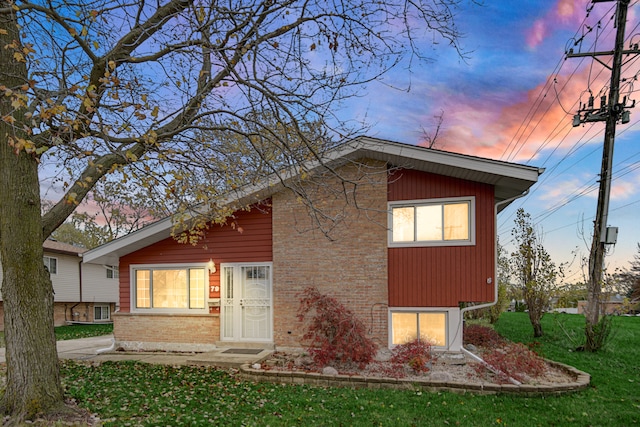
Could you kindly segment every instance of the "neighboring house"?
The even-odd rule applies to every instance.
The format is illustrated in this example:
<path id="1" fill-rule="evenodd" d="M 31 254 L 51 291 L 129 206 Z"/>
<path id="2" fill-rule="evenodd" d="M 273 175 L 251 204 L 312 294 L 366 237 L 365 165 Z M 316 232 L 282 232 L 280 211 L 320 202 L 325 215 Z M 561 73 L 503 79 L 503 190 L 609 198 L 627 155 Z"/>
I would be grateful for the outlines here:
<path id="1" fill-rule="evenodd" d="M 90 323 L 97 322 L 110 322 L 112 313 L 116 308 L 118 300 L 118 266 L 106 266 L 94 264 L 82 264 L 81 255 L 86 249 L 49 239 L 43 243 L 44 257 L 43 261 L 50 274 L 54 291 L 54 325 L 59 326 L 72 322 Z M 4 330 L 4 313 L 0 294 L 0 328 Z M 2 269 L 0 263 L 0 282 L 2 279 Z"/>
<path id="2" fill-rule="evenodd" d="M 600 306 L 601 314 L 622 314 L 628 310 L 631 309 L 632 305 L 627 299 L 626 303 L 627 307 L 625 307 L 625 297 L 619 294 L 609 295 L 608 299 L 601 301 Z M 577 312 L 579 314 L 585 314 L 587 305 L 587 300 L 578 301 Z"/>
<path id="3" fill-rule="evenodd" d="M 363 320 L 371 337 L 382 347 L 390 347 L 419 336 L 430 341 L 440 350 L 460 351 L 462 344 L 462 303 L 488 303 L 496 299 L 496 215 L 513 200 L 525 194 L 542 172 L 538 168 L 440 151 L 361 136 L 336 148 L 323 157 L 323 163 L 307 165 L 303 175 L 292 174 L 280 181 L 267 179 L 263 185 L 246 188 L 222 202 L 233 209 L 253 202 L 250 210 L 237 210 L 225 225 L 211 225 L 197 245 L 179 244 L 172 236 L 172 218 L 166 218 L 83 254 L 85 263 L 120 265 L 120 311 L 113 315 L 116 346 L 128 349 L 199 351 L 224 346 L 301 347 L 302 328 L 296 317 L 301 291 L 310 286 L 336 298 Z M 288 187 L 295 186 L 314 202 L 311 207 Z"/>

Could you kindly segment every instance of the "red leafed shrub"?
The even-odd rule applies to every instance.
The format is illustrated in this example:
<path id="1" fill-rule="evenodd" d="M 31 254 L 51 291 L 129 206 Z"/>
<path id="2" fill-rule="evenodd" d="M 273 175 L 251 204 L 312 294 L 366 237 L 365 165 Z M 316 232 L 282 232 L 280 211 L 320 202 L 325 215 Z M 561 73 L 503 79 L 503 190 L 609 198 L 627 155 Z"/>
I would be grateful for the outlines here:
<path id="1" fill-rule="evenodd" d="M 431 345 L 429 342 L 421 341 L 417 339 L 397 346 L 392 350 L 392 356 L 390 360 L 393 364 L 407 365 L 417 373 L 423 373 L 429 371 L 429 363 L 432 359 L 431 352 Z"/>
<path id="2" fill-rule="evenodd" d="M 506 344 L 506 340 L 502 337 L 492 328 L 476 324 L 469 325 L 465 325 L 463 332 L 463 339 L 465 344 L 471 344 L 477 347 L 493 348 L 502 346 Z"/>
<path id="3" fill-rule="evenodd" d="M 538 377 L 544 374 L 546 365 L 543 359 L 524 345 L 520 343 L 515 343 L 496 349 L 484 354 L 483 358 L 486 363 L 498 371 L 499 380 L 505 382 L 509 376 L 518 381 L 524 381 L 526 376 L 534 378 Z M 484 366 L 477 369 L 484 370 Z"/>
<path id="4" fill-rule="evenodd" d="M 302 338 L 308 343 L 308 350 L 317 365 L 324 366 L 329 364 L 344 365 L 354 363 L 362 368 L 371 362 L 375 355 L 377 348 L 376 344 L 367 337 L 364 324 L 349 310 L 340 303 L 336 299 L 320 293 L 316 288 L 310 287 L 303 291 L 297 314 L 298 320 L 306 322 L 306 331 Z"/>

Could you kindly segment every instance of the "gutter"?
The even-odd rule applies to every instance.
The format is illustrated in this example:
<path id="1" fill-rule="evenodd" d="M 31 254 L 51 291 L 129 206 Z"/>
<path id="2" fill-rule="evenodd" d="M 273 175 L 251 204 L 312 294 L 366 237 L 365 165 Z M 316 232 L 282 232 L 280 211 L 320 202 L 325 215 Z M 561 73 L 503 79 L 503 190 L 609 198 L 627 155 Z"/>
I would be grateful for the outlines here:
<path id="1" fill-rule="evenodd" d="M 464 313 L 471 311 L 490 307 L 497 304 L 498 298 L 498 248 L 497 218 L 499 205 L 501 205 L 510 203 L 519 198 L 526 196 L 529 192 L 528 188 L 525 192 L 511 198 L 495 203 L 494 208 L 495 235 L 494 238 L 494 275 L 493 279 L 494 285 L 494 300 L 486 303 L 462 308 L 460 311 L 460 323 L 462 325 Z"/>
<path id="2" fill-rule="evenodd" d="M 481 358 L 475 354 L 469 351 L 462 347 L 462 352 L 466 355 L 480 363 L 488 369 L 495 374 L 505 376 L 510 383 L 516 385 L 521 385 L 521 383 L 513 378 L 507 375 L 501 371 L 489 364 Z"/>
<path id="3" fill-rule="evenodd" d="M 101 353 L 113 352 L 115 349 L 115 339 L 113 336 L 111 339 L 111 345 L 108 347 L 96 350 L 96 355 L 103 354 Z"/>
<path id="4" fill-rule="evenodd" d="M 466 307 L 460 310 L 460 321 L 459 325 L 463 325 L 464 317 L 465 312 L 491 307 L 498 303 L 498 246 L 497 219 L 498 207 L 501 205 L 510 203 L 519 198 L 526 196 L 529 192 L 528 188 L 526 191 L 521 194 L 505 200 L 495 203 L 494 208 L 495 235 L 494 250 L 495 251 L 494 258 L 494 299 L 492 302 Z M 461 351 L 466 355 L 485 366 L 489 370 L 497 374 L 501 374 L 506 376 L 509 382 L 515 385 L 520 385 L 520 382 L 507 375 L 506 375 L 485 361 L 480 357 L 464 348 L 465 345 L 461 346 Z"/>

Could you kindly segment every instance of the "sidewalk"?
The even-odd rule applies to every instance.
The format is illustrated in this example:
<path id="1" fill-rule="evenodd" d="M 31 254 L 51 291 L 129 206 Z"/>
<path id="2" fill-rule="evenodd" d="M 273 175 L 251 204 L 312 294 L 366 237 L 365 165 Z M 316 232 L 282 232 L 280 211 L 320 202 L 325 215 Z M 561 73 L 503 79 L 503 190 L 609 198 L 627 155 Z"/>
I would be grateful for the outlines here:
<path id="1" fill-rule="evenodd" d="M 103 336 L 70 340 L 57 341 L 57 348 L 59 359 L 69 359 L 97 361 L 115 361 L 132 360 L 155 364 L 180 365 L 208 365 L 226 367 L 236 367 L 246 363 L 252 364 L 261 361 L 272 352 L 268 350 L 264 350 L 257 354 L 246 354 L 242 352 L 235 353 L 223 348 L 211 352 L 201 353 L 144 352 L 116 352 L 113 348 L 113 335 Z M 5 348 L 0 348 L 0 363 L 5 363 Z"/>

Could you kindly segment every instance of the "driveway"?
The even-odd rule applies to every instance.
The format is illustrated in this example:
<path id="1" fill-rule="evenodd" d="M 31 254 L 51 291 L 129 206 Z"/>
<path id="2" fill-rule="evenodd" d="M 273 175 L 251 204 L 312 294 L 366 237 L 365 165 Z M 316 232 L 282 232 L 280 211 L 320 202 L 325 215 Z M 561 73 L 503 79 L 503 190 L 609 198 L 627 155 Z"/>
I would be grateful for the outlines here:
<path id="1" fill-rule="evenodd" d="M 100 350 L 110 348 L 113 343 L 113 335 L 106 335 L 104 336 L 94 337 L 70 340 L 57 341 L 57 349 L 59 358 L 72 359 L 89 359 L 96 356 Z M 0 350 L 0 363 L 6 363 L 5 353 L 5 349 L 3 346 Z"/>
<path id="2" fill-rule="evenodd" d="M 114 351 L 113 344 L 113 335 L 69 340 L 57 341 L 58 358 L 63 359 L 90 360 L 95 361 L 112 361 L 133 360 L 156 364 L 181 365 L 209 365 L 225 367 L 237 367 L 245 363 L 252 364 L 260 361 L 273 352 L 269 350 L 258 351 L 254 354 L 248 354 L 244 351 L 223 348 L 209 352 L 203 353 L 150 352 L 122 352 Z M 0 348 L 0 363 L 6 363 L 5 348 Z"/>

